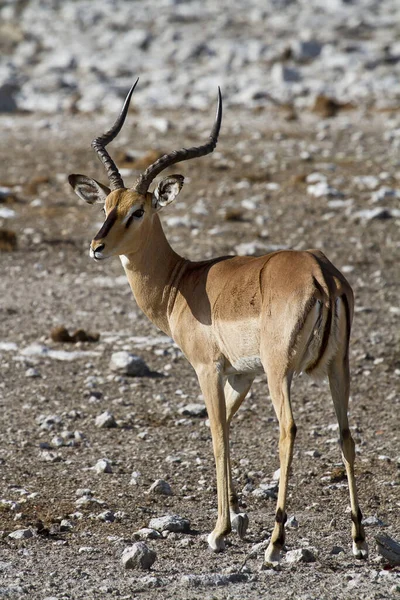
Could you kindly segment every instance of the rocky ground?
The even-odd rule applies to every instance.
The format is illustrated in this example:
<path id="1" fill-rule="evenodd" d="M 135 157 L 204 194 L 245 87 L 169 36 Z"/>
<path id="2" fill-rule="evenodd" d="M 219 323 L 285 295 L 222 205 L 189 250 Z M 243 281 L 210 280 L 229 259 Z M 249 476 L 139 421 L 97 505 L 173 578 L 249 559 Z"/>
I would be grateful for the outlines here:
<path id="1" fill-rule="evenodd" d="M 264 378 L 259 377 L 233 425 L 232 451 L 234 472 L 243 505 L 250 515 L 250 527 L 244 543 L 233 537 L 223 555 L 209 553 L 205 539 L 216 518 L 216 494 L 210 432 L 203 411 L 187 405 L 202 403 L 194 373 L 172 341 L 160 334 L 136 308 L 118 259 L 98 264 L 88 258 L 88 243 L 101 222 L 99 209 L 80 204 L 65 180 L 69 172 L 80 171 L 104 180 L 101 166 L 89 148 L 89 141 L 106 126 L 107 118 L 2 116 L 3 143 L 0 152 L 2 195 L 2 229 L 16 234 L 17 246 L 1 252 L 2 280 L 0 333 L 1 371 L 1 592 L 5 598 L 104 598 L 108 597 L 213 598 L 353 598 L 394 598 L 398 592 L 398 569 L 386 569 L 375 549 L 374 535 L 382 531 L 399 538 L 399 448 L 398 339 L 400 313 L 398 305 L 399 185 L 398 135 L 400 124 L 398 113 L 350 111 L 327 120 L 305 111 L 289 122 L 285 111 L 269 108 L 262 110 L 226 110 L 218 153 L 180 166 L 187 182 L 180 198 L 162 217 L 173 247 L 193 259 L 220 254 L 265 252 L 280 247 L 321 247 L 346 274 L 356 291 L 356 314 L 351 349 L 352 374 L 351 423 L 357 446 L 357 477 L 371 555 L 367 563 L 356 562 L 351 555 L 348 490 L 340 464 L 335 418 L 326 383 L 317 386 L 301 376 L 294 382 L 293 405 L 299 430 L 289 493 L 289 517 L 295 516 L 299 526 L 288 529 L 287 550 L 310 548 L 316 560 L 312 563 L 282 563 L 282 571 L 259 571 L 263 551 L 245 561 L 256 543 L 269 538 L 274 521 L 278 429 Z M 133 182 L 132 155 L 144 163 L 149 148 L 160 151 L 202 138 L 209 126 L 209 113 L 158 113 L 172 125 L 162 137 L 156 126 L 140 125 L 140 114 L 132 114 L 113 150 Z M 121 562 L 123 550 L 141 537 L 135 533 L 153 518 L 175 513 L 190 522 L 190 530 L 145 541 L 158 557 L 150 572 L 124 569 Z M 146 377 L 128 377 L 114 372 L 109 365 L 114 352 L 125 350 L 140 356 L 152 372 Z M 52 329 L 62 326 L 101 335 L 97 342 L 61 342 L 50 339 Z M 158 478 L 171 486 L 172 495 L 160 495 L 148 490 Z M 114 416 L 114 427 L 100 428 L 96 419 L 107 410 Z M 34 535 L 17 541 L 8 534 L 23 529 Z"/>
<path id="2" fill-rule="evenodd" d="M 250 2 L 247 10 L 222 3 L 159 2 L 157 14 L 148 2 L 66 2 L 0 2 L 0 129 L 0 291 L 0 597 L 69 600 L 114 598 L 239 599 L 384 599 L 400 597 L 399 567 L 391 566 L 376 550 L 375 535 L 383 533 L 400 540 L 399 331 L 400 120 L 398 79 L 397 2 Z M 350 418 L 357 451 L 356 474 L 371 556 L 365 564 L 352 558 L 348 491 L 337 442 L 337 427 L 326 381 L 318 385 L 301 376 L 293 383 L 293 407 L 298 429 L 289 493 L 286 551 L 279 570 L 260 571 L 264 541 L 268 541 L 274 522 L 278 461 L 278 427 L 264 378 L 258 378 L 232 426 L 232 463 L 241 503 L 251 522 L 244 542 L 232 535 L 223 555 L 209 552 L 205 538 L 215 524 L 217 503 L 210 431 L 194 373 L 174 343 L 152 326 L 136 307 L 119 260 L 96 263 L 88 257 L 89 242 L 102 223 L 102 211 L 79 202 L 67 182 L 67 174 L 79 171 L 105 182 L 101 165 L 90 148 L 90 141 L 107 128 L 134 76 L 143 73 L 125 128 L 110 148 L 128 184 L 161 152 L 206 140 L 214 114 L 217 84 L 222 85 L 225 111 L 219 145 L 211 156 L 182 164 L 177 171 L 185 175 L 185 186 L 176 203 L 164 211 L 162 220 L 172 247 L 193 260 L 224 254 L 261 254 L 280 248 L 321 248 L 345 274 L 355 290 L 356 308 L 351 347 L 352 384 Z M 144 568 L 130 567 L 126 550 L 140 540 L 157 555 L 144 557 Z M 137 377 L 115 370 L 120 351 L 139 356 Z M 178 514 L 170 525 L 152 519 Z M 128 66 L 125 49 L 132 49 Z"/>

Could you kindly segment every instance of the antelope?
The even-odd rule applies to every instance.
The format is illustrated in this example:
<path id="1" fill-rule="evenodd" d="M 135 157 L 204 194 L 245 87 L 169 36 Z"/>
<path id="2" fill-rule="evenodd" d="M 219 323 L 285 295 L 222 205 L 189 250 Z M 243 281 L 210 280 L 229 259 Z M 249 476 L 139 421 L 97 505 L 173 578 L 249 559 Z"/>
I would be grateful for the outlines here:
<path id="1" fill-rule="evenodd" d="M 119 255 L 137 304 L 155 325 L 174 340 L 195 370 L 208 412 L 216 467 L 218 515 L 214 529 L 208 536 L 209 547 L 216 552 L 224 550 L 226 537 L 233 529 L 243 539 L 248 526 L 248 516 L 239 510 L 239 502 L 232 480 L 229 447 L 230 422 L 244 400 L 257 374 L 265 373 L 273 405 L 279 424 L 280 479 L 274 527 L 265 555 L 265 566 L 279 562 L 284 544 L 288 478 L 297 428 L 292 413 L 290 392 L 293 375 L 303 372 L 316 379 L 327 374 L 340 432 L 340 444 L 348 481 L 351 507 L 353 551 L 356 558 L 365 559 L 368 552 L 357 495 L 354 470 L 355 450 L 348 419 L 349 383 L 349 342 L 354 306 L 352 289 L 345 278 L 319 250 L 281 250 L 260 257 L 227 256 L 196 262 L 183 258 L 174 251 L 167 240 L 158 213 L 174 201 L 183 186 L 184 176 L 177 174 L 168 175 L 150 192 L 150 184 L 162 171 L 179 162 L 207 155 L 216 148 L 222 120 L 222 99 L 219 87 L 216 117 L 207 143 L 197 147 L 183 148 L 164 155 L 149 166 L 137 179 L 132 188 L 126 188 L 117 167 L 105 148 L 119 133 L 125 120 L 136 81 L 126 97 L 121 113 L 109 131 L 91 143 L 107 171 L 110 187 L 81 174 L 70 174 L 69 181 L 77 195 L 89 204 L 100 203 L 104 205 L 105 221 L 90 245 L 90 256 L 97 261 Z"/>

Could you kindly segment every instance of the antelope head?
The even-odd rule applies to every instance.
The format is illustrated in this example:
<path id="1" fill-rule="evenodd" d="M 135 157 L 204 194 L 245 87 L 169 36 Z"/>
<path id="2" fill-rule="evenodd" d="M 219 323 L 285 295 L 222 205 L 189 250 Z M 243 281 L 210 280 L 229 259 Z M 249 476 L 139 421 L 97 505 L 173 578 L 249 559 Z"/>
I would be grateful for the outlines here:
<path id="1" fill-rule="evenodd" d="M 104 223 L 90 244 L 90 256 L 97 260 L 101 260 L 111 256 L 138 252 L 143 245 L 144 239 L 149 237 L 154 215 L 175 200 L 183 185 L 184 177 L 178 174 L 168 176 L 160 181 L 152 193 L 148 188 L 156 176 L 172 165 L 182 161 L 203 156 L 212 152 L 217 143 L 222 117 L 222 102 L 220 90 L 218 87 L 218 103 L 215 121 L 210 134 L 209 142 L 199 147 L 183 148 L 164 155 L 148 167 L 138 178 L 132 188 L 126 188 L 116 165 L 104 147 L 119 134 L 124 123 L 132 94 L 137 84 L 138 79 L 128 93 L 121 112 L 115 123 L 108 132 L 92 141 L 92 145 L 106 169 L 110 187 L 84 175 L 76 174 L 69 175 L 69 182 L 78 196 L 90 204 L 102 203 L 106 217 Z"/>

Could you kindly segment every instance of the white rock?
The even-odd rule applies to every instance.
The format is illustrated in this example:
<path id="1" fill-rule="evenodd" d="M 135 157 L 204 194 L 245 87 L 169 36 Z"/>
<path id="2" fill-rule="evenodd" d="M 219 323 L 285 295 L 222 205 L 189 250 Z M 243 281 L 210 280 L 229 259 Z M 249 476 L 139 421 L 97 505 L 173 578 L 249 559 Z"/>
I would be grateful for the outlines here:
<path id="1" fill-rule="evenodd" d="M 153 550 L 149 549 L 144 542 L 137 542 L 130 547 L 126 548 L 123 552 L 121 560 L 123 565 L 125 569 L 131 569 L 138 568 L 146 570 L 150 569 L 156 559 L 156 554 Z"/>
<path id="2" fill-rule="evenodd" d="M 115 521 L 115 515 L 113 511 L 109 510 L 108 510 L 101 513 L 100 513 L 96 516 L 96 520 L 111 523 Z"/>
<path id="3" fill-rule="evenodd" d="M 29 378 L 40 378 L 41 376 L 40 372 L 37 368 L 33 367 L 29 368 L 28 368 L 25 373 L 25 376 Z"/>
<path id="4" fill-rule="evenodd" d="M 287 563 L 292 564 L 296 564 L 302 562 L 308 563 L 315 562 L 316 558 L 312 551 L 306 548 L 301 548 L 299 549 L 293 550 L 286 553 L 285 558 Z"/>
<path id="5" fill-rule="evenodd" d="M 207 416 L 207 412 L 206 408 L 204 404 L 196 403 L 190 403 L 180 408 L 178 412 L 182 415 L 186 416 L 199 417 L 205 417 Z"/>
<path id="6" fill-rule="evenodd" d="M 390 188 L 386 186 L 383 186 L 373 193 L 371 197 L 371 200 L 373 203 L 380 202 L 383 200 L 394 199 L 400 198 L 400 191 L 395 189 Z"/>
<path id="7" fill-rule="evenodd" d="M 307 193 L 311 196 L 316 198 L 327 197 L 338 197 L 342 195 L 339 191 L 331 186 L 325 181 L 321 181 L 311 185 L 307 185 Z"/>
<path id="8" fill-rule="evenodd" d="M 0 218 L 3 219 L 10 219 L 16 217 L 16 213 L 13 209 L 7 208 L 9 207 L 0 206 Z"/>
<path id="9" fill-rule="evenodd" d="M 107 460 L 109 459 L 102 459 L 98 460 L 96 464 L 93 468 L 94 469 L 96 473 L 100 474 L 101 473 L 112 473 L 112 470 L 111 461 Z"/>
<path id="10" fill-rule="evenodd" d="M 16 540 L 27 539 L 33 537 L 33 533 L 31 529 L 27 528 L 28 529 L 23 529 L 17 530 L 9 534 L 8 538 L 9 537 Z"/>
<path id="11" fill-rule="evenodd" d="M 288 518 L 286 523 L 286 527 L 292 529 L 297 529 L 299 525 L 299 524 L 295 516 L 292 516 Z"/>
<path id="12" fill-rule="evenodd" d="M 164 480 L 160 479 L 157 479 L 151 486 L 148 491 L 148 494 L 153 495 L 172 495 L 172 490 L 169 484 L 169 483 Z"/>
<path id="13" fill-rule="evenodd" d="M 113 428 L 117 427 L 117 424 L 113 415 L 110 411 L 109 412 L 108 410 L 103 413 L 97 416 L 95 421 L 96 427 L 103 428 Z"/>
<path id="14" fill-rule="evenodd" d="M 150 371 L 144 360 L 138 356 L 125 351 L 112 353 L 110 364 L 110 369 L 122 375 L 135 376 L 139 377 L 149 375 Z"/>
<path id="15" fill-rule="evenodd" d="M 162 536 L 160 532 L 150 528 L 141 528 L 141 529 L 133 533 L 133 537 L 136 539 L 158 539 L 162 538 Z"/>
<path id="16" fill-rule="evenodd" d="M 156 517 L 150 520 L 148 527 L 156 530 L 161 532 L 165 531 L 176 532 L 188 532 L 190 529 L 190 521 L 181 517 L 177 515 L 166 515 L 162 517 Z"/>

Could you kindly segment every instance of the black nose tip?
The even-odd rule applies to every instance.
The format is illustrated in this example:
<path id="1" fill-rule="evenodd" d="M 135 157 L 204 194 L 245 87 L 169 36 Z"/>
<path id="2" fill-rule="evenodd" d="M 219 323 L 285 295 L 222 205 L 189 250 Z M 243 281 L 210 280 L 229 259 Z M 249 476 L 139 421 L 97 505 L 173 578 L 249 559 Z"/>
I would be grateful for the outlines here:
<path id="1" fill-rule="evenodd" d="M 101 244 L 95 248 L 94 252 L 97 253 L 95 252 L 100 252 L 104 249 L 105 245 L 104 243 L 102 244 Z"/>

